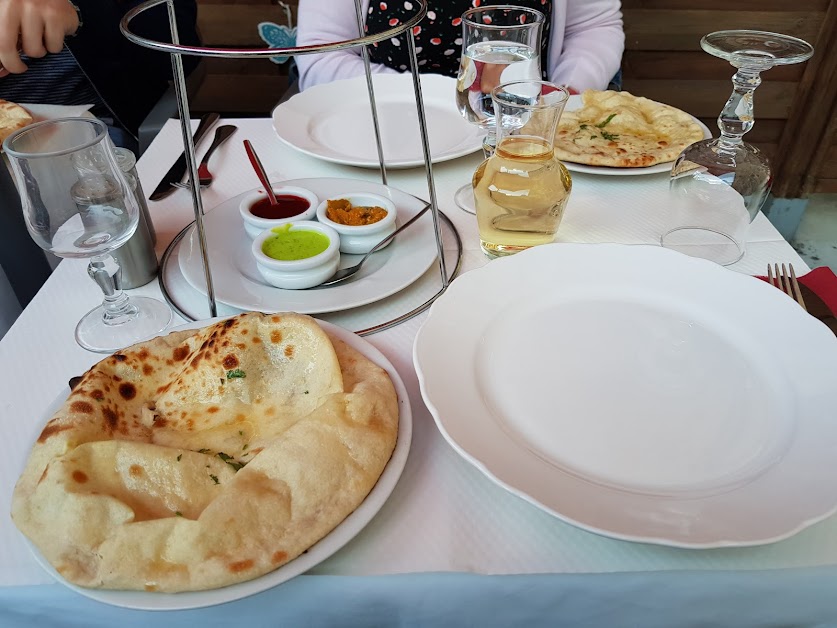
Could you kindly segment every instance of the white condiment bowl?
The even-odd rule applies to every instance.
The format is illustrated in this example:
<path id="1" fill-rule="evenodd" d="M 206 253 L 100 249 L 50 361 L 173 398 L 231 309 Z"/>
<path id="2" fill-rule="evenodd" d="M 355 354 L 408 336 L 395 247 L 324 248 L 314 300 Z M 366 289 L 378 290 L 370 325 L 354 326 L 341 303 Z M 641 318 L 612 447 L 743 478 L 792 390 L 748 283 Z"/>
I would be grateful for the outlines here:
<path id="1" fill-rule="evenodd" d="M 349 254 L 363 254 L 367 253 L 384 238 L 394 232 L 396 228 L 396 207 L 393 202 L 382 196 L 369 193 L 348 193 L 332 196 L 318 205 L 316 213 L 317 220 L 321 223 L 329 226 L 340 234 L 340 251 Z M 378 206 L 384 208 L 388 214 L 378 222 L 367 225 L 354 226 L 346 225 L 330 220 L 326 214 L 328 200 L 346 199 L 354 206 Z"/>
<path id="2" fill-rule="evenodd" d="M 245 196 L 239 204 L 239 210 L 244 223 L 245 231 L 250 238 L 255 238 L 265 230 L 283 224 L 311 220 L 315 218 L 317 208 L 319 204 L 319 198 L 309 190 L 302 188 L 290 186 L 275 186 L 273 189 L 275 196 L 291 195 L 303 198 L 309 202 L 309 207 L 303 212 L 292 217 L 272 219 L 256 216 L 251 213 L 252 207 L 257 203 L 267 198 L 266 192 L 262 190 L 255 191 Z"/>
<path id="3" fill-rule="evenodd" d="M 305 289 L 318 285 L 331 277 L 337 270 L 340 258 L 340 236 L 334 229 L 314 221 L 301 221 L 290 224 L 290 232 L 302 230 L 315 231 L 326 236 L 330 242 L 326 250 L 309 258 L 285 261 L 275 259 L 266 255 L 262 249 L 265 242 L 275 234 L 271 228 L 260 233 L 253 242 L 251 250 L 256 262 L 259 273 L 271 285 L 285 289 Z"/>

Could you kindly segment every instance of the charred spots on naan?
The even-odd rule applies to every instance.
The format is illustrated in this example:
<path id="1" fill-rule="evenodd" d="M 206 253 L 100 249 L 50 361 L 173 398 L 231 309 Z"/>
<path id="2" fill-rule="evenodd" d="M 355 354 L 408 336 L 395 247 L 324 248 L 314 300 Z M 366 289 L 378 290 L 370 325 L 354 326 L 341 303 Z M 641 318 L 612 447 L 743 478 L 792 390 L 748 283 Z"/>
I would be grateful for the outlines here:
<path id="1" fill-rule="evenodd" d="M 277 344 L 281 343 L 283 336 L 281 331 L 279 330 L 273 330 L 270 335 L 270 339 L 272 343 Z"/>
<path id="2" fill-rule="evenodd" d="M 220 409 L 218 406 L 210 406 L 206 411 L 211 414 L 217 413 Z"/>
<path id="3" fill-rule="evenodd" d="M 152 426 L 155 428 L 162 428 L 166 427 L 169 423 L 168 419 L 159 415 L 154 415 L 152 422 Z"/>
<path id="4" fill-rule="evenodd" d="M 63 424 L 63 425 L 59 424 L 57 420 L 53 419 L 44 428 L 37 440 L 38 443 L 44 443 L 52 436 L 58 433 L 71 429 L 72 425 Z"/>
<path id="5" fill-rule="evenodd" d="M 154 373 L 154 368 L 149 364 L 144 364 L 142 368 L 143 374 L 147 376 L 148 376 Z"/>
<path id="6" fill-rule="evenodd" d="M 74 470 L 71 475 L 72 479 L 76 482 L 80 484 L 86 483 L 89 479 L 87 475 L 82 471 L 78 470 Z"/>
<path id="7" fill-rule="evenodd" d="M 121 383 L 118 389 L 120 396 L 127 401 L 129 401 L 135 398 L 137 394 L 137 390 L 135 385 L 129 382 Z"/>
<path id="8" fill-rule="evenodd" d="M 281 318 L 279 315 L 272 315 L 270 318 L 271 322 L 274 323 L 280 323 L 282 319 Z"/>
<path id="9" fill-rule="evenodd" d="M 105 424 L 105 428 L 109 431 L 112 432 L 118 428 L 119 418 L 117 412 L 109 407 L 105 407 L 102 412 Z"/>
<path id="10" fill-rule="evenodd" d="M 284 351 L 284 355 L 289 359 L 293 358 L 294 356 L 295 350 L 294 346 L 289 344 L 290 345 L 286 345 Z"/>
<path id="11" fill-rule="evenodd" d="M 238 358 L 234 354 L 229 354 L 224 358 L 222 363 L 225 369 L 230 370 L 234 369 L 239 366 L 240 363 Z"/>
<path id="12" fill-rule="evenodd" d="M 119 353 L 115 353 L 111 358 L 111 360 L 115 363 L 119 363 L 124 362 L 129 359 L 126 355 Z"/>
<path id="13" fill-rule="evenodd" d="M 85 401 L 79 401 L 74 401 L 70 406 L 71 412 L 74 412 L 88 414 L 92 413 L 94 408 L 91 404 Z"/>
<path id="14" fill-rule="evenodd" d="M 136 464 L 132 464 L 129 468 L 129 475 L 135 478 L 142 477 L 145 473 L 144 468 L 140 465 Z"/>
<path id="15" fill-rule="evenodd" d="M 275 565 L 286 562 L 288 558 L 288 553 L 284 551 L 280 550 L 274 552 L 271 557 L 271 562 Z"/>
<path id="16" fill-rule="evenodd" d="M 188 346 L 184 345 L 180 345 L 174 349 L 172 353 L 172 357 L 175 362 L 180 362 L 186 359 L 189 354 L 189 350 Z"/>
<path id="17" fill-rule="evenodd" d="M 240 573 L 248 570 L 252 568 L 255 563 L 253 559 L 247 559 L 239 561 L 226 564 L 228 569 L 231 573 Z"/>

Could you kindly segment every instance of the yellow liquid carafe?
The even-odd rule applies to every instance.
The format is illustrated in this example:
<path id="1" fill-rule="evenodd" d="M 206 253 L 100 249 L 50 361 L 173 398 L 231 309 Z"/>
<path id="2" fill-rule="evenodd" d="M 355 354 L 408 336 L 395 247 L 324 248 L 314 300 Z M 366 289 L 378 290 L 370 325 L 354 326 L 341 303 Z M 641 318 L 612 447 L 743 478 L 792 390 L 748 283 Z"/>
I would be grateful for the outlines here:
<path id="1" fill-rule="evenodd" d="M 565 166 L 554 156 L 553 145 L 555 129 L 568 97 L 566 90 L 550 83 L 539 81 L 519 81 L 501 85 L 492 92 L 496 115 L 498 143 L 494 154 L 483 162 L 474 173 L 473 181 L 481 248 L 490 257 L 512 254 L 535 245 L 553 242 L 571 191 L 571 177 Z"/>

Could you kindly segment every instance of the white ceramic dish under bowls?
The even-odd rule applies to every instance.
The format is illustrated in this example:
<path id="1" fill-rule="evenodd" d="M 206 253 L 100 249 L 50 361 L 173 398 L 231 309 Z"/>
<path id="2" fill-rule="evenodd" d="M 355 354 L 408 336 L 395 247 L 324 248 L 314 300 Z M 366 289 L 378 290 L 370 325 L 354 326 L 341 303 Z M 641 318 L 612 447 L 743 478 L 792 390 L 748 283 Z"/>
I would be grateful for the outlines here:
<path id="1" fill-rule="evenodd" d="M 396 207 L 394 203 L 385 197 L 376 194 L 361 192 L 355 192 L 331 196 L 318 205 L 316 212 L 316 217 L 319 222 L 332 228 L 340 235 L 340 252 L 350 254 L 366 254 L 377 244 L 396 230 Z M 386 216 L 378 222 L 367 225 L 360 225 L 356 226 L 346 225 L 330 220 L 326 214 L 328 200 L 348 200 L 352 206 L 376 206 L 384 208 L 387 212 Z"/>
<path id="2" fill-rule="evenodd" d="M 298 221 L 291 224 L 290 231 L 315 231 L 324 235 L 331 241 L 325 251 L 311 257 L 298 260 L 277 260 L 266 255 L 262 249 L 265 241 L 276 234 L 271 229 L 265 230 L 253 241 L 252 251 L 259 272 L 266 281 L 275 287 L 293 290 L 299 290 L 313 287 L 322 283 L 332 276 L 337 270 L 340 258 L 340 236 L 335 230 L 326 225 L 313 221 Z"/>
<path id="3" fill-rule="evenodd" d="M 301 213 L 287 218 L 280 218 L 272 219 L 259 217 L 252 214 L 250 210 L 257 203 L 267 198 L 266 192 L 260 189 L 246 195 L 240 202 L 239 209 L 244 225 L 245 231 L 250 238 L 254 239 L 264 231 L 283 224 L 314 220 L 319 202 L 319 198 L 313 193 L 305 188 L 289 186 L 274 186 L 273 191 L 276 196 L 295 196 L 303 198 L 309 203 L 309 207 Z"/>

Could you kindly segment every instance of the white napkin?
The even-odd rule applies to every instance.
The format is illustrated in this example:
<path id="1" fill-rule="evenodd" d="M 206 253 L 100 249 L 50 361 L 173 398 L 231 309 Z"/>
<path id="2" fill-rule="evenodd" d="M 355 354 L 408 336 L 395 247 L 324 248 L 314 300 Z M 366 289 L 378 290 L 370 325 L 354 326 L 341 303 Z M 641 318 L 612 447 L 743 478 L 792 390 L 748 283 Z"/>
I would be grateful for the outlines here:
<path id="1" fill-rule="evenodd" d="M 92 117 L 89 111 L 93 106 L 92 104 L 78 105 L 74 106 L 52 105 L 31 103 L 18 103 L 32 115 L 36 122 L 46 120 L 68 117 Z"/>

